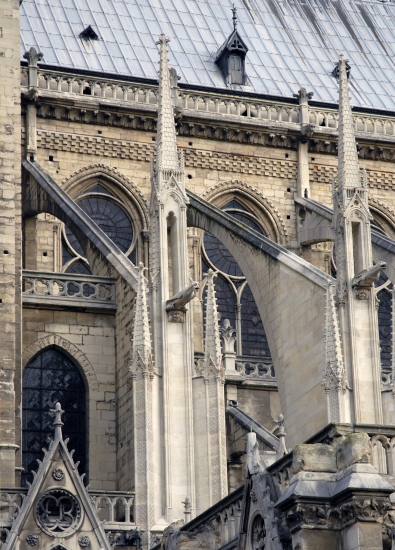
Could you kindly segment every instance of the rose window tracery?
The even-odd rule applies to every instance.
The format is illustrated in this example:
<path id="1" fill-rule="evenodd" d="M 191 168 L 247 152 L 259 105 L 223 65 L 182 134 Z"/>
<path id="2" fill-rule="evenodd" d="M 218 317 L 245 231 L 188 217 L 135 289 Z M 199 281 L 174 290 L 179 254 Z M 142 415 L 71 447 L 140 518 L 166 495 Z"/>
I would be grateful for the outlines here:
<path id="1" fill-rule="evenodd" d="M 38 503 L 35 510 L 36 520 L 41 529 L 47 534 L 54 537 L 64 536 L 68 536 L 76 531 L 82 519 L 81 512 L 81 506 L 78 498 L 68 491 L 63 489 L 52 489 L 43 494 Z"/>
<path id="2" fill-rule="evenodd" d="M 125 209 L 125 205 L 101 184 L 98 184 L 85 191 L 76 201 L 78 205 L 102 230 L 118 247 L 122 252 L 128 255 L 134 262 L 135 234 L 131 218 Z M 62 258 L 63 270 L 70 273 L 90 274 L 90 269 L 83 250 L 77 238 L 69 228 L 65 226 L 62 238 Z"/>

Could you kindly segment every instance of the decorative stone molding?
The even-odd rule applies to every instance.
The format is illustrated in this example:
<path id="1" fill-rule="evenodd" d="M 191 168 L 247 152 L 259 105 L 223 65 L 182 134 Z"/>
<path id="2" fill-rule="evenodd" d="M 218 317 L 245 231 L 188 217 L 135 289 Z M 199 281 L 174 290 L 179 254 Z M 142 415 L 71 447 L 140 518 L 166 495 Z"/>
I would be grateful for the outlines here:
<path id="1" fill-rule="evenodd" d="M 84 353 L 75 345 L 57 334 L 50 334 L 38 340 L 37 340 L 25 349 L 23 353 L 23 365 L 25 365 L 37 354 L 42 350 L 49 347 L 55 346 L 66 352 L 76 361 L 83 371 L 90 389 L 97 391 L 99 387 L 99 383 L 96 374 L 92 365 Z"/>
<path id="2" fill-rule="evenodd" d="M 36 534 L 31 533 L 26 537 L 26 541 L 29 546 L 35 546 L 38 544 L 39 538 Z"/>
<path id="3" fill-rule="evenodd" d="M 255 211 L 257 206 L 261 213 L 267 216 L 269 222 L 275 233 L 276 241 L 280 244 L 288 244 L 289 240 L 289 236 L 285 222 L 274 203 L 257 188 L 247 183 L 240 180 L 229 180 L 215 184 L 200 195 L 206 200 L 214 204 L 219 201 L 220 197 L 234 193 L 239 194 L 241 199 L 245 201 L 252 206 Z M 284 161 L 273 161 L 282 163 Z M 261 220 L 264 224 L 266 220 Z"/>
<path id="4" fill-rule="evenodd" d="M 52 151 L 63 151 L 95 156 L 126 159 L 149 163 L 154 153 L 154 147 L 150 144 L 98 137 L 38 130 L 37 135 L 37 148 L 48 149 Z M 233 154 L 191 149 L 185 149 L 185 167 L 206 169 L 276 178 L 296 181 L 297 163 L 289 160 L 277 160 L 261 157 Z"/>
<path id="5" fill-rule="evenodd" d="M 378 171 L 366 169 L 367 181 L 368 188 L 375 188 L 389 190 L 395 190 L 395 173 L 389 172 Z M 337 168 L 328 166 L 327 165 L 309 164 L 310 181 L 313 183 L 324 183 L 322 184 L 332 185 L 333 178 L 337 179 Z M 373 199 L 369 198 L 369 202 Z"/>
<path id="6" fill-rule="evenodd" d="M 61 183 L 62 188 L 69 193 L 75 186 L 81 187 L 84 182 L 89 180 L 89 186 L 94 178 L 105 178 L 130 194 L 132 198 L 136 201 L 139 207 L 140 213 L 143 223 L 143 230 L 147 230 L 149 215 L 149 204 L 146 198 L 137 185 L 115 168 L 103 163 L 94 163 L 71 172 Z"/>
<path id="7" fill-rule="evenodd" d="M 64 472 L 61 468 L 57 468 L 53 470 L 52 475 L 53 479 L 57 481 L 59 481 L 63 479 L 64 477 Z"/>
<path id="8" fill-rule="evenodd" d="M 358 498 L 354 497 L 349 501 L 337 507 L 324 504 L 320 505 L 312 505 L 298 502 L 287 514 L 286 518 L 287 526 L 294 532 L 302 527 L 309 527 L 320 526 L 327 529 L 340 530 L 353 521 L 367 521 L 383 523 L 385 525 L 391 525 L 395 519 L 395 513 L 388 499 L 380 499 Z"/>
<path id="9" fill-rule="evenodd" d="M 89 537 L 86 535 L 81 535 L 78 539 L 78 543 L 81 548 L 86 548 L 90 546 L 91 545 L 91 541 Z"/>

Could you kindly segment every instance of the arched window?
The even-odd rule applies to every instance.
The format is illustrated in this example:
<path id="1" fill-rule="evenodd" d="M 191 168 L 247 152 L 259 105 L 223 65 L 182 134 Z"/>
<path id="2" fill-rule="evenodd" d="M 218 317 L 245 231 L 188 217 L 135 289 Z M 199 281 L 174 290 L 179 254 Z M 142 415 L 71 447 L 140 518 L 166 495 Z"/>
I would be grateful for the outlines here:
<path id="1" fill-rule="evenodd" d="M 23 406 L 22 429 L 22 457 L 24 472 L 22 476 L 22 483 L 24 487 L 27 481 L 32 482 L 31 470 L 37 470 L 36 458 L 42 460 L 42 447 L 48 448 L 48 440 L 54 436 L 53 422 L 55 417 L 49 411 L 55 407 L 56 402 L 60 402 L 65 412 L 62 419 L 64 423 L 63 431 L 64 439 L 69 438 L 69 449 L 75 449 L 74 461 L 80 461 L 79 471 L 87 474 L 86 447 L 86 397 L 85 385 L 81 375 L 72 361 L 61 352 L 54 348 L 50 348 L 43 351 L 31 360 L 26 367 L 23 374 L 22 398 Z"/>
<path id="2" fill-rule="evenodd" d="M 132 262 L 136 263 L 135 255 L 136 253 L 136 237 L 134 228 L 129 213 L 125 210 L 125 205 L 104 186 L 101 184 L 95 184 L 76 199 L 78 206 L 94 220 L 97 224 L 113 241 L 119 248 L 123 252 L 128 255 Z M 62 259 L 63 271 L 70 273 L 87 274 L 91 273 L 83 251 L 77 239 L 70 229 L 65 227 L 62 237 Z"/>
<path id="3" fill-rule="evenodd" d="M 231 326 L 236 329 L 237 342 L 236 347 L 237 355 L 253 357 L 266 358 L 270 361 L 270 352 L 262 321 L 254 298 L 241 269 L 232 255 L 222 242 L 206 231 L 203 239 L 202 262 L 202 270 L 203 276 L 210 268 L 219 273 L 215 281 L 217 304 L 220 319 L 229 319 Z M 233 199 L 220 208 L 258 233 L 265 234 L 258 221 L 237 199 Z"/>

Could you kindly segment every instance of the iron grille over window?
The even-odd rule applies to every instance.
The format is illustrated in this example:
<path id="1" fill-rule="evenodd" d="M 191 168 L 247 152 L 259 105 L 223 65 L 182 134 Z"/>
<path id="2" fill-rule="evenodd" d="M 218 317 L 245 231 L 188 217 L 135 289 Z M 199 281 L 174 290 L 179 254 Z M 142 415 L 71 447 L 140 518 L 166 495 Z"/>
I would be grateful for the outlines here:
<path id="1" fill-rule="evenodd" d="M 23 376 L 22 460 L 25 471 L 22 476 L 22 485 L 25 486 L 27 481 L 31 483 L 33 478 L 30 470 L 37 470 L 38 465 L 36 459 L 42 459 L 42 447 L 48 448 L 49 439 L 53 437 L 53 416 L 49 411 L 55 407 L 56 402 L 60 402 L 65 412 L 63 419 L 64 425 L 63 429 L 64 439 L 69 438 L 69 449 L 75 449 L 74 461 L 80 461 L 79 469 L 80 473 L 86 472 L 86 416 L 85 387 L 84 382 L 76 366 L 62 353 L 55 349 L 47 349 L 31 360 L 25 369 Z"/>

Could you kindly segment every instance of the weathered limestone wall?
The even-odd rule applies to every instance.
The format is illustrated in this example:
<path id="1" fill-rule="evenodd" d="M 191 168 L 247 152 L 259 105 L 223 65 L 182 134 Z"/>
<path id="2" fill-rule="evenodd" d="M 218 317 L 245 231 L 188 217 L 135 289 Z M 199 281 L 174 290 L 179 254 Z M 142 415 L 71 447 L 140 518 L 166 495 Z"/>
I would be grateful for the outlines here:
<path id="1" fill-rule="evenodd" d="M 278 417 L 281 412 L 281 408 L 278 393 L 275 388 L 274 391 L 263 388 L 255 387 L 257 388 L 249 387 L 245 388 L 241 387 L 237 387 L 237 397 L 238 407 L 271 432 L 277 425 L 277 421 Z"/>
<path id="2" fill-rule="evenodd" d="M 77 312 L 79 311 L 57 311 L 28 308 L 23 309 L 23 367 L 41 350 L 54 345 L 61 351 L 69 355 L 79 369 L 86 383 L 87 393 L 89 482 L 93 489 L 116 490 L 116 421 L 115 398 L 115 317 L 111 314 Z"/>
<path id="3" fill-rule="evenodd" d="M 61 222 L 49 214 L 39 214 L 38 216 L 26 218 L 24 221 L 23 241 L 24 257 L 24 269 L 32 270 L 51 271 L 60 271 L 62 266 L 61 253 L 62 255 L 60 234 L 61 230 Z"/>
<path id="4" fill-rule="evenodd" d="M 0 95 L 1 99 L 0 116 L 0 270 L 0 333 L 2 337 L 2 350 L 0 360 L 0 484 L 10 486 L 15 485 L 15 445 L 19 444 L 20 414 L 15 412 L 20 403 L 20 346 L 21 300 L 20 296 L 21 282 L 21 181 L 20 158 L 21 152 L 20 143 L 21 121 L 20 111 L 19 24 L 19 0 L 0 0 Z M 20 465 L 20 452 L 17 459 L 17 465 Z"/>
<path id="5" fill-rule="evenodd" d="M 116 361 L 117 365 L 116 376 L 117 427 L 117 489 L 129 491 L 134 489 L 134 458 L 135 454 L 134 443 L 133 404 L 130 376 L 131 345 L 133 326 L 135 291 L 119 276 L 116 283 L 116 300 L 118 305 L 116 316 Z"/>

